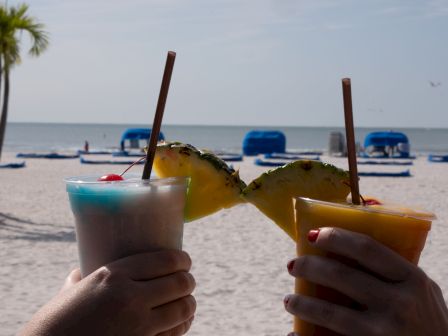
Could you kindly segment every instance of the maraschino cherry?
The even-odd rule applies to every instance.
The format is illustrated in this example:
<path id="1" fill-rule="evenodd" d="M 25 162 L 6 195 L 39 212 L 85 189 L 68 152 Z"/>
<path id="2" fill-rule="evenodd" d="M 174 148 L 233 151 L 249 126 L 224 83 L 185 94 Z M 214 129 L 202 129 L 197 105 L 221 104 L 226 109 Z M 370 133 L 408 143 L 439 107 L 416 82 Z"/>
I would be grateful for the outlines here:
<path id="1" fill-rule="evenodd" d="M 114 174 L 108 174 L 103 176 L 102 175 L 99 179 L 98 177 L 98 181 L 120 181 L 125 179 L 120 175 Z"/>
<path id="2" fill-rule="evenodd" d="M 381 205 L 383 204 L 379 201 L 375 199 L 371 198 L 372 199 L 365 199 L 364 201 L 364 205 L 370 206 L 375 205 Z"/>

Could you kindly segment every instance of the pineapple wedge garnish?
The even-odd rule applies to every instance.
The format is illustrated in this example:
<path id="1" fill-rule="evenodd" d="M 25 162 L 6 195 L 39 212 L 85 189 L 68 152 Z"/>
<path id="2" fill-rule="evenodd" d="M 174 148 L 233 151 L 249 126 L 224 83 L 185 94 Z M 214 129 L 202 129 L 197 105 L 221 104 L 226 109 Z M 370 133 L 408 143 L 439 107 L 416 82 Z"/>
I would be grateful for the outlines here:
<path id="1" fill-rule="evenodd" d="M 243 190 L 242 197 L 249 202 L 253 204 L 262 212 L 271 219 L 293 239 L 296 240 L 297 236 L 295 226 L 293 197 L 306 197 L 319 200 L 335 202 L 344 202 L 350 191 L 348 184 L 349 178 L 348 172 L 338 168 L 330 164 L 307 160 L 300 160 L 266 172 L 252 182 Z"/>
<path id="2" fill-rule="evenodd" d="M 203 152 L 190 145 L 176 142 L 158 144 L 153 166 L 157 175 L 162 178 L 183 176 L 190 177 L 190 183 L 188 188 L 185 212 L 185 220 L 188 222 L 211 214 L 224 208 L 229 208 L 244 201 L 240 196 L 242 190 L 247 186 L 240 178 L 238 172 L 231 168 L 222 160 L 210 152 Z"/>

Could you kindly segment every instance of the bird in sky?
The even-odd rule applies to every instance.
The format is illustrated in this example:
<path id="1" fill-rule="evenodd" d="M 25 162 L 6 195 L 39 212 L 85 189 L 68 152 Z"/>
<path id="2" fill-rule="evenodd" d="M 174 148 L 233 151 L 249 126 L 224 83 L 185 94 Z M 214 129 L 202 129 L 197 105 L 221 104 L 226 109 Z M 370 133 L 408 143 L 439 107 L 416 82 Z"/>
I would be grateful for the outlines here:
<path id="1" fill-rule="evenodd" d="M 442 84 L 441 82 L 437 82 L 429 81 L 430 86 L 433 88 L 437 87 L 442 85 Z"/>

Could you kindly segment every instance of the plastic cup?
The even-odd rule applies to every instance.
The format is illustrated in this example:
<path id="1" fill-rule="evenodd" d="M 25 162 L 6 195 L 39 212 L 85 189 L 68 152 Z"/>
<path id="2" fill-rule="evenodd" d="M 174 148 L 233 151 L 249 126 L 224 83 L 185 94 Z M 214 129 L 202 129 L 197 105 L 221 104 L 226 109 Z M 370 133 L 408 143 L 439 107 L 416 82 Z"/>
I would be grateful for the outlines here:
<path id="1" fill-rule="evenodd" d="M 100 267 L 113 261 L 133 254 L 162 249 L 182 249 L 183 230 L 187 183 L 188 179 L 184 177 L 160 179 L 143 180 L 139 177 L 133 176 L 122 181 L 103 182 L 97 180 L 99 176 L 89 176 L 73 177 L 65 179 L 68 194 L 76 225 L 76 233 L 81 273 L 83 278 Z"/>
<path id="2" fill-rule="evenodd" d="M 332 203 L 304 198 L 297 198 L 295 203 L 296 215 L 296 223 L 298 236 L 297 245 L 297 256 L 314 255 L 336 258 L 321 250 L 313 247 L 307 240 L 307 235 L 310 230 L 328 226 L 340 228 L 365 234 L 387 246 L 411 262 L 417 265 L 422 250 L 423 250 L 428 232 L 435 217 L 432 213 L 406 208 L 402 206 L 392 205 L 357 206 L 349 204 Z M 358 304 L 344 295 L 334 290 L 297 278 L 296 283 L 296 293 L 317 298 L 351 308 L 360 308 Z M 304 336 L 340 335 L 326 329 L 295 318 L 294 323 L 294 331 Z M 351 262 L 342 258 L 342 262 Z"/>

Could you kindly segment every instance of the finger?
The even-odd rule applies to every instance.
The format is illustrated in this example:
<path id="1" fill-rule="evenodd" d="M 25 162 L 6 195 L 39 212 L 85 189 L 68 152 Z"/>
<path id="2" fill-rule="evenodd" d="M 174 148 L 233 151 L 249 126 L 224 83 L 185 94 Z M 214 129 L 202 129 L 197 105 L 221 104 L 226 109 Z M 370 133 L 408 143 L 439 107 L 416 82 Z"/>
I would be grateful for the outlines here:
<path id="1" fill-rule="evenodd" d="M 193 317 L 179 325 L 174 328 L 163 332 L 156 335 L 158 336 L 174 336 L 183 335 L 187 333 L 191 326 L 193 321 L 194 317 Z"/>
<path id="2" fill-rule="evenodd" d="M 196 285 L 194 278 L 190 273 L 184 272 L 178 272 L 166 276 L 149 281 L 136 283 L 141 288 L 140 292 L 145 300 L 152 307 L 156 307 L 170 302 L 189 295 L 192 293 Z"/>
<path id="3" fill-rule="evenodd" d="M 390 297 L 392 294 L 389 288 L 385 283 L 374 277 L 356 269 L 346 265 L 338 261 L 318 256 L 302 256 L 292 261 L 289 265 L 291 275 L 304 278 L 311 282 L 327 287 L 332 288 L 350 297 L 360 303 L 369 304 L 378 304 L 383 302 L 385 297 Z"/>
<path id="4" fill-rule="evenodd" d="M 348 336 L 355 335 L 368 335 L 367 328 L 368 324 L 366 323 L 365 318 L 361 313 L 321 300 L 305 296 L 297 295 L 290 295 L 285 298 L 285 307 L 288 312 L 299 317 L 303 320 L 310 323 L 324 327 L 331 330 Z"/>
<path id="5" fill-rule="evenodd" d="M 406 279 L 412 271 L 414 265 L 389 248 L 376 241 L 372 238 L 366 235 L 337 228 L 323 228 L 319 230 L 317 240 L 312 244 L 321 249 L 356 260 L 364 267 L 385 278 L 394 281 L 401 281 Z"/>
<path id="6" fill-rule="evenodd" d="M 177 326 L 182 324 L 186 322 L 192 318 L 195 312 L 196 308 L 196 302 L 193 296 L 189 295 L 180 299 L 166 304 L 153 309 L 154 318 L 152 319 L 154 328 L 160 332 L 172 329 L 174 325 Z"/>
<path id="7" fill-rule="evenodd" d="M 67 277 L 61 289 L 61 291 L 64 291 L 70 288 L 80 281 L 82 277 L 81 278 L 81 273 L 79 268 L 75 268 L 77 269 L 72 270 Z"/>
<path id="8" fill-rule="evenodd" d="M 191 260 L 189 256 L 186 252 L 175 250 L 161 250 L 163 251 L 150 252 L 138 254 L 120 259 L 108 265 L 109 269 L 112 270 L 122 272 L 129 276 L 133 280 L 147 280 L 156 278 L 181 271 L 189 271 L 191 267 Z"/>

